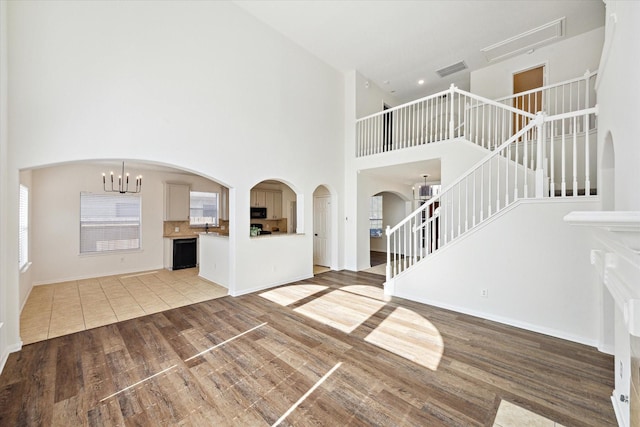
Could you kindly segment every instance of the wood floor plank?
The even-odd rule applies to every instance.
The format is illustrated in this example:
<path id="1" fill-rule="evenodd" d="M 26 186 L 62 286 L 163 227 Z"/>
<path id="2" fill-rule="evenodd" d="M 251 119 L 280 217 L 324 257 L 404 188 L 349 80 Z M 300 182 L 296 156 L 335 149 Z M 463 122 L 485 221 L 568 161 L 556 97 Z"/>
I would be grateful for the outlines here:
<path id="1" fill-rule="evenodd" d="M 613 358 L 596 349 L 477 318 L 396 298 L 380 303 L 381 275 L 343 271 L 323 273 L 290 285 L 324 289 L 295 303 L 278 304 L 277 292 L 264 299 L 259 293 L 215 299 L 28 345 L 19 352 L 10 355 L 0 378 L 0 425 L 23 426 L 56 425 L 121 426 L 185 425 L 269 426 L 284 416 L 281 426 L 360 426 L 383 425 L 424 426 L 491 426 L 502 399 L 567 426 L 611 426 L 616 424 L 609 397 L 613 386 Z M 444 347 L 433 369 L 412 362 L 400 347 L 376 345 L 364 339 L 385 327 L 384 334 L 409 334 L 402 345 L 425 346 L 441 337 Z M 412 334 L 412 318 L 429 327 L 429 336 Z M 351 334 L 330 326 L 333 319 L 348 319 Z M 327 311 L 310 317 L 302 311 L 316 308 Z M 193 276 L 184 276 L 184 286 L 195 284 Z M 297 295 L 301 292 L 281 288 L 282 295 Z M 162 281 L 163 272 L 156 273 L 153 280 Z"/>

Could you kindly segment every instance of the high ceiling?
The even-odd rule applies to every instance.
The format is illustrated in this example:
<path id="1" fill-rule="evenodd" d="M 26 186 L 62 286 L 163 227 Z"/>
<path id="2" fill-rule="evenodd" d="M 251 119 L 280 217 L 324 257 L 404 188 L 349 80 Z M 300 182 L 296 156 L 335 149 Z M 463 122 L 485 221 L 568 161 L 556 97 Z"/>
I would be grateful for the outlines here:
<path id="1" fill-rule="evenodd" d="M 323 0 L 303 1 L 237 0 L 236 4 L 335 68 L 341 71 L 356 70 L 385 90 L 392 92 L 401 100 L 411 100 L 448 88 L 452 83 L 468 91 L 470 71 L 490 65 L 481 49 L 506 40 L 566 16 L 565 39 L 604 26 L 604 4 L 602 0 L 507 0 L 491 1 L 469 0 L 377 1 L 333 1 Z M 442 79 L 436 74 L 436 70 L 464 60 L 469 68 Z M 417 85 L 420 79 L 426 82 L 421 86 Z"/>

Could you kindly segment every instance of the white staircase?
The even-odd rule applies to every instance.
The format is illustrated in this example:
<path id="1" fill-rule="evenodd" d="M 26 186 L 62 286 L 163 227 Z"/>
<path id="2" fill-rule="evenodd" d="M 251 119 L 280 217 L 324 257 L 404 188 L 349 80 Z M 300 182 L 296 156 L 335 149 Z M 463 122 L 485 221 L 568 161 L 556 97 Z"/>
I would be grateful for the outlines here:
<path id="1" fill-rule="evenodd" d="M 394 289 L 394 280 L 414 266 L 520 200 L 564 199 L 592 195 L 595 183 L 595 137 L 597 108 L 594 104 L 593 84 L 596 74 L 588 72 L 582 77 L 496 101 L 489 100 L 453 87 L 446 91 L 357 120 L 357 157 L 377 155 L 454 138 L 465 139 L 486 149 L 487 155 L 438 195 L 430 199 L 394 227 L 387 229 L 387 264 L 385 289 L 389 292 Z M 515 108 L 511 105 L 524 105 L 540 111 L 535 114 Z M 541 106 L 529 105 L 532 99 L 543 102 Z"/>

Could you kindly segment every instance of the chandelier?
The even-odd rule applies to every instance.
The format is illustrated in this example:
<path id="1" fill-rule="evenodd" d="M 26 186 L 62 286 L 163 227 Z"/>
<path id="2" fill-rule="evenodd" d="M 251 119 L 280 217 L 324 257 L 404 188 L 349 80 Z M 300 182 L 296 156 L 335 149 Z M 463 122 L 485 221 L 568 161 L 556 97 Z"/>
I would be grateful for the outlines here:
<path id="1" fill-rule="evenodd" d="M 122 173 L 118 177 L 118 185 L 116 189 L 114 186 L 114 173 L 112 170 L 110 173 L 110 180 L 111 186 L 110 190 L 107 186 L 106 174 L 102 172 L 103 188 L 105 192 L 114 192 L 122 194 L 129 193 L 138 193 L 141 191 L 142 181 L 142 175 L 136 176 L 135 181 L 135 190 L 129 190 L 129 173 L 125 174 L 124 169 L 124 160 L 122 163 Z"/>

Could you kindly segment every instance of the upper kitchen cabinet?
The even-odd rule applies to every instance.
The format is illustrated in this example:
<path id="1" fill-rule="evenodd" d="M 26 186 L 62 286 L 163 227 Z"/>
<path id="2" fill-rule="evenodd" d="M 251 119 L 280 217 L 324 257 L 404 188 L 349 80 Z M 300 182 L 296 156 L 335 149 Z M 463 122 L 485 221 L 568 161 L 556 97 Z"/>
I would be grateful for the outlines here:
<path id="1" fill-rule="evenodd" d="M 165 208 L 164 221 L 185 221 L 189 220 L 190 194 L 190 186 L 185 184 L 165 183 Z"/>
<path id="2" fill-rule="evenodd" d="M 252 190 L 250 194 L 251 194 L 251 206 L 254 207 L 266 207 L 266 192 L 262 190 Z"/>
<path id="3" fill-rule="evenodd" d="M 270 219 L 278 219 L 282 218 L 282 191 L 276 192 L 266 192 L 266 197 L 267 218 Z"/>

